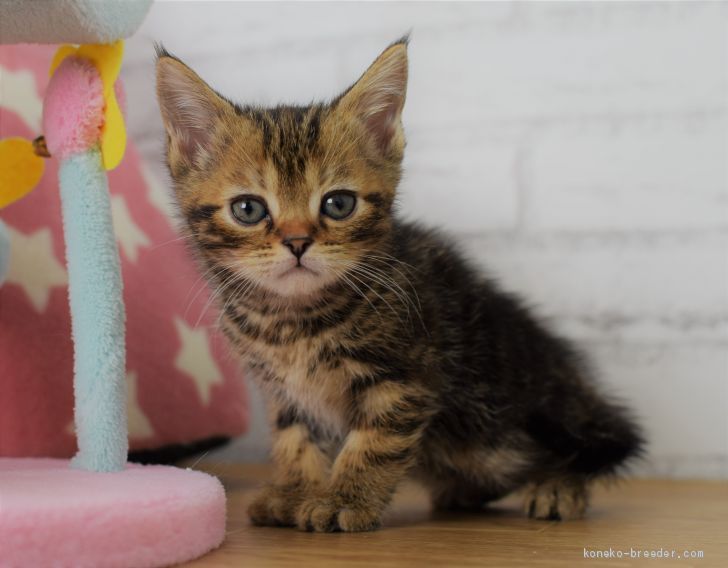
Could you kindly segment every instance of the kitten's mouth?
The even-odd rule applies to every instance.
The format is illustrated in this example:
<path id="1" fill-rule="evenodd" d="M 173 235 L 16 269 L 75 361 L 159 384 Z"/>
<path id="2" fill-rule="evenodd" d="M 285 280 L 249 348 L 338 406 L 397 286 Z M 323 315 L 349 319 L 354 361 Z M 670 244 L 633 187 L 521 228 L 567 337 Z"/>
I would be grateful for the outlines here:
<path id="1" fill-rule="evenodd" d="M 314 258 L 304 259 L 300 264 L 292 259 L 287 259 L 279 264 L 277 272 L 270 273 L 268 285 L 273 291 L 287 298 L 298 298 L 302 300 L 310 298 L 319 292 L 331 279 L 331 273 L 327 269 L 326 265 Z"/>
<path id="2" fill-rule="evenodd" d="M 318 275 L 318 273 L 310 268 L 302 264 L 297 264 L 286 270 L 279 275 L 279 278 L 284 278 L 293 275 L 299 274 L 303 274 Z"/>

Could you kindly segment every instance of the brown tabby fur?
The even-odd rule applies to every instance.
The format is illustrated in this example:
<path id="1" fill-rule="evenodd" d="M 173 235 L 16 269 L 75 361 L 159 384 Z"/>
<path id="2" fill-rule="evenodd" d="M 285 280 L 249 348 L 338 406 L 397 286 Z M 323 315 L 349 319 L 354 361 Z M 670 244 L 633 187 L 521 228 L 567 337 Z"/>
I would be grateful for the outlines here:
<path id="1" fill-rule="evenodd" d="M 471 268 L 446 238 L 400 220 L 392 213 L 404 149 L 401 115 L 407 80 L 407 44 L 403 39 L 387 48 L 353 87 L 328 104 L 266 109 L 236 106 L 214 92 L 189 68 L 160 48 L 157 67 L 158 95 L 168 137 L 168 161 L 187 236 L 220 300 L 221 325 L 233 348 L 266 391 L 272 417 L 274 478 L 248 509 L 253 523 L 321 531 L 374 529 L 402 477 L 412 473 L 430 486 L 436 507 L 477 508 L 518 488 L 528 486 L 527 512 L 537 518 L 580 517 L 586 505 L 588 481 L 610 472 L 640 449 L 640 437 L 621 409 L 598 394 L 577 354 L 562 340 L 548 333 L 519 303 Z M 333 187 L 355 191 L 358 203 L 351 217 L 337 222 L 320 214 L 321 197 Z M 231 214 L 231 201 L 243 193 L 264 197 L 270 215 L 255 226 L 241 226 Z M 277 267 L 294 259 L 282 241 L 303 235 L 314 242 L 302 257 L 320 274 L 293 267 L 294 274 L 280 276 Z"/>

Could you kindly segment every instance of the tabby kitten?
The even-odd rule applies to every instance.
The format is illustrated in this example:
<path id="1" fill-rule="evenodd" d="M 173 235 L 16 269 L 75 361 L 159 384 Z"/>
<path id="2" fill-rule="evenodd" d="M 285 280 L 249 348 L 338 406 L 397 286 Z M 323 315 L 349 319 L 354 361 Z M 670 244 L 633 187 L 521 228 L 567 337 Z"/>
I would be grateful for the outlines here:
<path id="1" fill-rule="evenodd" d="M 322 531 L 359 531 L 375 529 L 399 482 L 409 473 L 429 485 L 435 507 L 476 509 L 517 489 L 526 487 L 526 513 L 537 519 L 565 519 L 583 515 L 591 481 L 612 472 L 641 449 L 641 437 L 625 411 L 599 394 L 578 353 L 566 342 L 547 331 L 513 296 L 504 293 L 464 260 L 456 246 L 437 233 L 398 219 L 393 210 L 405 144 L 401 120 L 408 74 L 406 39 L 389 46 L 353 86 L 329 103 L 267 109 L 233 104 L 211 89 L 189 67 L 160 48 L 157 63 L 157 92 L 167 136 L 168 165 L 187 236 L 219 298 L 222 330 L 267 395 L 274 432 L 273 450 L 274 478 L 248 508 L 253 523 Z"/>

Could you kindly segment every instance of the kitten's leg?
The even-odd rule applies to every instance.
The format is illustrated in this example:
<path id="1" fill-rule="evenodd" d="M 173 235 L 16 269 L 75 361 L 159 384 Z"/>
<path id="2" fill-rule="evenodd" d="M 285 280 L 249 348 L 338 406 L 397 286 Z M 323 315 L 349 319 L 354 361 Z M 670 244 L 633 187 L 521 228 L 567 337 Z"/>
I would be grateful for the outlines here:
<path id="1" fill-rule="evenodd" d="M 340 530 L 347 532 L 373 530 L 379 526 L 382 512 L 389 502 L 398 484 L 416 460 L 420 440 L 427 421 L 427 414 L 416 393 L 410 392 L 400 383 L 385 382 L 368 388 L 357 408 L 361 414 L 354 429 L 350 431 L 341 450 L 334 463 L 330 483 L 321 495 L 306 500 L 297 513 L 297 524 L 300 529 L 324 532 Z"/>
<path id="2" fill-rule="evenodd" d="M 325 484 L 330 468 L 330 459 L 316 443 L 312 433 L 306 424 L 296 419 L 295 414 L 288 410 L 278 410 L 274 428 L 272 455 L 274 471 L 272 483 L 268 484 L 255 498 L 248 508 L 248 514 L 254 524 L 273 526 L 295 526 L 295 512 L 302 502 L 305 496 L 315 493 Z"/>
<path id="3" fill-rule="evenodd" d="M 588 503 L 588 487 L 585 479 L 580 476 L 563 476 L 565 477 L 531 483 L 526 487 L 524 504 L 527 515 L 531 518 L 543 520 L 564 520 L 577 519 L 583 517 Z"/>

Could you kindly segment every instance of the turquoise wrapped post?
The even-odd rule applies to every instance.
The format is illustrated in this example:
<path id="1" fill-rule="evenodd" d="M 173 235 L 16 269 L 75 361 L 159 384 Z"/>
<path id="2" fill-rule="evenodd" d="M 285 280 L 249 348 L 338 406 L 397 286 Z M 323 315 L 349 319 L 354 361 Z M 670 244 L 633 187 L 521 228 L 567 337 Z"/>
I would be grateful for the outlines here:
<path id="1" fill-rule="evenodd" d="M 69 284 L 69 291 L 74 347 L 74 366 L 75 418 L 78 452 L 71 463 L 75 467 L 94 471 L 107 472 L 122 470 L 126 464 L 128 448 L 126 406 L 125 355 L 125 317 L 119 255 L 113 230 L 107 177 L 99 148 L 95 147 L 62 160 L 59 171 Z"/>

